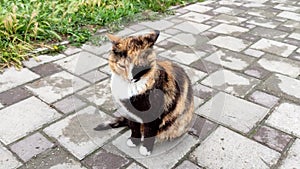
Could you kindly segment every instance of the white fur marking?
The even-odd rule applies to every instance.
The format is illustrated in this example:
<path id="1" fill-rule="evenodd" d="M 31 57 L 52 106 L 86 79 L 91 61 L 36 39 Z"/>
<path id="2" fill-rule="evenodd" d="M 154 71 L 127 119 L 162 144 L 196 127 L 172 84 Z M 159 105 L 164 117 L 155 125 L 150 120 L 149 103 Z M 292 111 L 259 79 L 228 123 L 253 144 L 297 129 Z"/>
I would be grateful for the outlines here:
<path id="1" fill-rule="evenodd" d="M 151 155 L 151 152 L 147 150 L 147 148 L 143 146 L 140 146 L 139 151 L 141 155 L 147 156 Z"/>
<path id="2" fill-rule="evenodd" d="M 127 146 L 130 147 L 136 147 L 136 146 L 132 141 L 130 138 L 127 140 Z"/>

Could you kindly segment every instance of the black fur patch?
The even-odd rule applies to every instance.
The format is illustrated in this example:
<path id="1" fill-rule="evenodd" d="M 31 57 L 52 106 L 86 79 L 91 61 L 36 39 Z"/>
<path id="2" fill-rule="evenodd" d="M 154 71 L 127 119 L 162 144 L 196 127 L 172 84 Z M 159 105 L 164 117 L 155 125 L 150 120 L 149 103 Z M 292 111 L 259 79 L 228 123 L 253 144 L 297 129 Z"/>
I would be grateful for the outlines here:
<path id="1" fill-rule="evenodd" d="M 147 73 L 151 70 L 151 66 L 147 65 L 148 66 L 134 66 L 132 70 L 132 74 L 134 81 L 135 82 L 139 81 L 141 77 Z"/>

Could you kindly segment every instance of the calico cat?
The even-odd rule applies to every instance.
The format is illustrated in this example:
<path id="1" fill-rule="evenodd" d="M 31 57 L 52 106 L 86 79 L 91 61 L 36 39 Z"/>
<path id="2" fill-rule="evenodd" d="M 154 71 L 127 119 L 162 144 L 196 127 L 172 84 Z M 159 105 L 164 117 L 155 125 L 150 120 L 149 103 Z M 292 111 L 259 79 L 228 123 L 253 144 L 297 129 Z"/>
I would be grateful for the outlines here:
<path id="1" fill-rule="evenodd" d="M 112 72 L 111 83 L 112 94 L 115 100 L 128 111 L 120 117 L 116 118 L 114 122 L 109 122 L 98 125 L 94 130 L 101 130 L 120 127 L 127 126 L 131 129 L 131 136 L 127 141 L 127 146 L 134 147 L 142 143 L 139 150 L 141 154 L 146 156 L 151 154 L 156 139 L 159 141 L 176 138 L 184 134 L 190 126 L 190 123 L 193 115 L 194 109 L 193 93 L 190 80 L 184 70 L 176 64 L 169 61 L 157 60 L 153 47 L 159 35 L 160 31 L 155 31 L 148 34 L 136 36 L 131 36 L 122 38 L 109 34 L 107 35 L 113 45 L 109 59 L 109 65 Z"/>

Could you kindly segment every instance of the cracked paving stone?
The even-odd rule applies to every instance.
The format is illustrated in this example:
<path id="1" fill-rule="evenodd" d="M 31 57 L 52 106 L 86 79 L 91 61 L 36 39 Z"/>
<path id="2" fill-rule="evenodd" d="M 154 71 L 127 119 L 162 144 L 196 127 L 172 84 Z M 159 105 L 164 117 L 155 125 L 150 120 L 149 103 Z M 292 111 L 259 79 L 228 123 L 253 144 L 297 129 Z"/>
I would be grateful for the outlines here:
<path id="1" fill-rule="evenodd" d="M 228 24 L 239 24 L 247 20 L 244 18 L 233 16 L 228 15 L 224 14 L 221 14 L 217 16 L 212 19 L 212 20 Z"/>
<path id="2" fill-rule="evenodd" d="M 285 148 L 292 138 L 292 137 L 280 131 L 274 129 L 267 126 L 263 126 L 261 127 L 260 127 L 253 137 L 255 140 L 261 143 L 265 144 L 271 148 L 276 150 L 280 152 L 282 152 L 284 148 Z"/>
<path id="3" fill-rule="evenodd" d="M 78 98 L 76 96 L 72 95 L 73 96 L 70 96 L 59 101 L 54 104 L 55 108 L 56 108 L 65 114 L 67 114 L 78 110 L 86 106 L 87 105 L 86 103 L 82 101 Z"/>
<path id="4" fill-rule="evenodd" d="M 218 125 L 217 124 L 210 121 L 202 117 L 200 117 L 196 115 L 193 115 L 196 117 L 194 117 L 192 122 L 193 126 L 189 129 L 189 133 L 198 137 L 199 140 L 204 140 L 212 131 L 216 129 Z"/>
<path id="5" fill-rule="evenodd" d="M 194 12 L 189 12 L 185 14 L 178 17 L 186 20 L 188 20 L 196 22 L 200 22 L 200 23 L 210 19 L 212 18 L 212 16 L 198 13 Z"/>
<path id="6" fill-rule="evenodd" d="M 91 156 L 90 156 L 83 160 L 83 163 L 90 167 L 94 169 L 119 169 L 126 165 L 131 161 L 127 159 L 112 153 L 108 152 L 105 150 L 101 150 Z"/>
<path id="7" fill-rule="evenodd" d="M 55 56 L 49 55 L 40 55 L 36 57 L 38 60 L 37 62 L 35 58 L 31 58 L 27 61 L 24 61 L 23 63 L 26 67 L 31 68 L 32 68 L 39 65 L 51 62 L 65 57 L 67 56 L 63 54 L 59 54 L 57 55 L 53 55 Z"/>
<path id="8" fill-rule="evenodd" d="M 57 147 L 59 148 L 52 149 L 45 152 L 39 155 L 38 156 L 38 157 L 33 159 L 28 162 L 23 166 L 19 169 L 86 169 L 86 167 L 82 166 L 79 161 L 76 160 L 70 155 L 61 148 Z"/>
<path id="9" fill-rule="evenodd" d="M 220 92 L 207 102 L 198 109 L 196 110 L 196 114 L 200 115 L 229 127 L 234 129 L 243 133 L 247 133 L 259 122 L 264 118 L 267 113 L 270 110 L 266 108 L 239 98 L 233 96 L 222 92 Z"/>
<path id="10" fill-rule="evenodd" d="M 255 91 L 249 98 L 249 100 L 254 101 L 254 102 L 267 107 L 270 108 L 271 108 L 276 104 L 278 103 L 279 99 L 279 98 L 264 92 L 260 91 Z"/>
<path id="11" fill-rule="evenodd" d="M 183 8 L 184 9 L 191 11 L 202 13 L 204 13 L 213 9 L 212 7 L 204 6 L 198 3 L 190 5 L 189 5 Z"/>
<path id="12" fill-rule="evenodd" d="M 277 107 L 276 108 L 269 117 L 266 122 L 268 125 L 285 132 L 297 137 L 300 137 L 300 105 L 292 104 L 294 103 L 283 102 Z"/>
<path id="13" fill-rule="evenodd" d="M 300 155 L 299 156 L 300 148 L 300 139 L 296 139 L 292 146 L 291 147 L 288 151 L 287 153 L 287 157 L 284 159 L 279 168 L 280 169 L 286 169 L 290 168 L 297 169 L 295 168 L 299 167 Z"/>
<path id="14" fill-rule="evenodd" d="M 257 27 L 253 29 L 248 33 L 254 34 L 253 35 L 262 37 L 266 38 L 275 39 L 280 39 L 278 40 L 285 38 L 288 34 L 288 33 L 274 29 L 265 28 L 259 27 Z"/>
<path id="15" fill-rule="evenodd" d="M 40 76 L 34 73 L 26 68 L 22 68 L 22 69 L 18 71 L 13 68 L 7 68 L 4 73 L 0 74 L 0 93 L 13 88 L 31 81 L 36 79 L 40 77 Z M 25 77 L 27 78 L 24 78 Z"/>
<path id="16" fill-rule="evenodd" d="M 298 21 L 299 23 L 300 19 L 300 14 L 298 13 L 286 11 L 282 11 L 284 12 L 279 13 L 277 16 L 288 19 L 296 21 Z"/>
<path id="17" fill-rule="evenodd" d="M 233 35 L 233 36 L 237 36 L 245 32 L 247 32 L 250 30 L 242 27 L 241 27 L 233 25 L 225 24 L 219 24 L 219 25 L 209 30 L 210 31 L 222 34 Z"/>
<path id="18" fill-rule="evenodd" d="M 79 78 L 74 76 L 71 74 L 64 71 L 63 71 L 41 79 L 30 84 L 26 85 L 26 88 L 33 92 L 35 94 L 43 100 L 48 103 L 52 103 L 60 99 L 89 85 L 88 83 L 84 81 Z"/>
<path id="19" fill-rule="evenodd" d="M 91 106 L 85 108 L 74 114 L 69 116 L 64 119 L 57 122 L 44 129 L 44 132 L 48 135 L 57 139 L 59 143 L 71 152 L 74 156 L 80 160 L 87 156 L 87 155 L 91 153 L 101 146 L 112 137 L 118 133 L 122 128 L 116 129 L 111 129 L 103 131 L 95 131 L 94 129 L 97 125 L 109 120 L 112 120 L 112 118 L 101 111 Z"/>
<path id="20" fill-rule="evenodd" d="M 60 72 L 62 69 L 57 65 L 53 63 L 48 63 L 46 64 L 40 65 L 33 68 L 31 70 L 37 74 L 38 74 L 43 77 L 44 76 L 48 76 L 53 74 L 56 73 Z"/>
<path id="21" fill-rule="evenodd" d="M 18 102 L 27 98 L 33 95 L 22 87 L 16 87 L 18 88 L 14 88 L 1 93 L 0 94 L 0 103 L 4 104 L 2 105 L 4 106 L 8 106 Z"/>
<path id="22" fill-rule="evenodd" d="M 224 169 L 235 168 L 251 169 L 254 168 L 265 169 L 269 169 L 269 166 L 275 165 L 280 156 L 278 152 L 262 145 L 249 139 L 230 130 L 223 127 L 219 127 L 216 131 L 211 134 L 207 139 L 203 141 L 199 147 L 191 154 L 190 158 L 197 162 L 199 165 L 209 169 L 224 168 Z"/>
<path id="23" fill-rule="evenodd" d="M 127 139 L 130 135 L 130 131 L 128 131 L 113 141 L 113 145 L 114 145 L 120 150 L 136 160 L 138 162 L 150 169 L 154 169 L 158 168 L 163 169 L 167 169 L 171 168 L 181 159 L 185 156 L 188 152 L 198 141 L 193 136 L 186 134 L 179 138 L 175 139 L 171 141 L 167 141 L 160 143 L 155 143 L 153 151 L 151 155 L 146 157 L 139 154 L 139 147 L 130 148 L 126 144 Z M 160 160 L 163 158 L 165 160 Z"/>
<path id="24" fill-rule="evenodd" d="M 193 163 L 187 160 L 184 161 L 177 167 L 174 169 L 202 169 Z"/>
<path id="25" fill-rule="evenodd" d="M 205 58 L 204 60 L 209 61 L 214 63 L 231 69 L 238 70 L 242 70 L 249 66 L 254 60 L 254 58 L 249 57 L 245 55 L 233 52 L 226 50 L 220 50 Z"/>
<path id="26" fill-rule="evenodd" d="M 263 18 L 255 17 L 257 18 L 253 18 L 247 21 L 247 23 L 248 23 L 259 26 L 268 28 L 272 28 L 272 29 L 277 27 L 277 26 L 281 24 L 281 22 L 273 20 L 271 20 L 267 18 Z"/>
<path id="27" fill-rule="evenodd" d="M 268 78 L 263 84 L 261 87 L 267 92 L 282 98 L 285 98 L 289 99 L 297 101 L 295 102 L 300 102 L 300 80 L 299 80 L 282 75 L 278 74 L 274 74 Z"/>
<path id="28" fill-rule="evenodd" d="M 107 60 L 101 58 L 97 56 L 87 52 L 81 52 L 76 54 L 57 61 L 53 63 L 55 63 L 59 65 L 63 68 L 75 74 L 80 75 L 87 72 L 92 70 L 96 68 L 104 65 L 108 63 Z"/>
<path id="29" fill-rule="evenodd" d="M 274 54 L 284 57 L 288 57 L 293 51 L 297 49 L 297 47 L 293 45 L 288 44 L 276 41 L 268 39 L 263 38 L 251 46 L 249 47 L 251 48 L 260 50 Z"/>
<path id="30" fill-rule="evenodd" d="M 11 143 L 21 138 L 27 134 L 38 129 L 44 125 L 53 121 L 57 119 L 61 116 L 57 111 L 51 108 L 47 105 L 38 99 L 34 97 L 29 97 L 31 98 L 26 99 L 6 108 L 0 110 L 0 140 L 6 145 Z"/>
<path id="31" fill-rule="evenodd" d="M 253 78 L 245 75 L 224 69 L 215 72 L 211 74 L 207 77 L 201 82 L 203 84 L 211 87 L 217 89 L 230 93 L 237 96 L 243 97 L 255 86 L 259 83 L 259 80 Z"/>
<path id="32" fill-rule="evenodd" d="M 225 36 L 221 35 L 209 41 L 208 44 L 215 45 L 215 46 L 227 49 L 234 51 L 239 52 L 243 50 L 249 46 L 250 44 L 250 42 L 248 41 L 233 37 L 229 36 Z M 223 43 L 226 42 L 228 43 Z"/>
<path id="33" fill-rule="evenodd" d="M 15 169 L 21 166 L 23 164 L 17 160 L 9 150 L 8 150 L 0 144 L 0 169 Z"/>
<path id="34" fill-rule="evenodd" d="M 185 32 L 194 34 L 198 34 L 210 28 L 211 26 L 206 25 L 202 24 L 189 21 L 185 21 L 187 22 L 184 22 L 173 27 L 175 28 Z"/>
<path id="35" fill-rule="evenodd" d="M 79 92 L 78 95 L 87 100 L 99 106 L 107 111 L 111 112 L 117 109 L 118 105 L 115 102 L 112 96 L 111 92 L 110 83 L 110 79 L 108 79 L 101 82 L 95 84 Z"/>
<path id="36" fill-rule="evenodd" d="M 26 162 L 37 155 L 41 153 L 54 146 L 54 144 L 52 143 L 39 133 L 36 133 L 32 135 L 10 146 L 11 150 L 17 154 L 22 160 Z"/>
<path id="37" fill-rule="evenodd" d="M 281 73 L 282 74 L 290 76 L 296 78 L 299 74 L 300 76 L 300 62 L 295 61 L 287 58 L 284 58 L 268 54 L 267 54 L 257 61 L 257 64 L 263 68 L 271 72 Z"/>

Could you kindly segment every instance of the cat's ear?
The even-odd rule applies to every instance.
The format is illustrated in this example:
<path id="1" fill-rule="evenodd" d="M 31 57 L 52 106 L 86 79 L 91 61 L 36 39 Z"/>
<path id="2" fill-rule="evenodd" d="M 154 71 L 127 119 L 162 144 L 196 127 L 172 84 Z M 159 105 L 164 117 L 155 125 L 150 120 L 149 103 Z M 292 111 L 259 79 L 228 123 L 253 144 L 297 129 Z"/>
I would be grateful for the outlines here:
<path id="1" fill-rule="evenodd" d="M 121 38 L 117 36 L 107 33 L 108 34 L 106 34 L 109 40 L 114 44 L 116 44 Z"/>
<path id="2" fill-rule="evenodd" d="M 150 47 L 152 47 L 155 43 L 159 36 L 160 32 L 161 31 L 155 30 L 154 31 L 146 35 L 145 36 L 144 38 Z"/>

